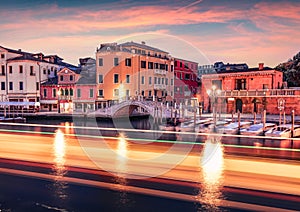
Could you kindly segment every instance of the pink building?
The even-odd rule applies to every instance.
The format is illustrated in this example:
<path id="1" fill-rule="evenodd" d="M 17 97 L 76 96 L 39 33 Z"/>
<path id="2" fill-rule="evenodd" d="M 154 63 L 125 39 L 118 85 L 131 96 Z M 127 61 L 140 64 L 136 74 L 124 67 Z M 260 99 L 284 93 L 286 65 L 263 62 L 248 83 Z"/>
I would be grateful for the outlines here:
<path id="1" fill-rule="evenodd" d="M 175 77 L 174 84 L 174 98 L 177 103 L 181 102 L 182 103 L 183 103 L 190 100 L 191 98 L 195 96 L 198 90 L 198 82 L 197 78 L 198 70 L 198 63 L 181 59 L 175 58 L 174 65 L 174 73 Z"/>
<path id="2" fill-rule="evenodd" d="M 57 76 L 49 79 L 41 85 L 41 101 L 40 99 L 41 107 L 41 111 L 48 111 L 69 112 L 73 112 L 73 102 L 72 102 L 74 94 L 74 87 L 80 76 L 80 69 L 72 70 L 68 68 L 64 68 L 57 72 Z"/>

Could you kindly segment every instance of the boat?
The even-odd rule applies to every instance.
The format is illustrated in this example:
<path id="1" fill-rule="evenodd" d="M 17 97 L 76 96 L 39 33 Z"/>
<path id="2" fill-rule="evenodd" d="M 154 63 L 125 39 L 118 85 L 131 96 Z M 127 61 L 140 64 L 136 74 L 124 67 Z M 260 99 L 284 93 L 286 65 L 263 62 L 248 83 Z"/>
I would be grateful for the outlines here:
<path id="1" fill-rule="evenodd" d="M 254 124 L 249 127 L 240 129 L 240 133 L 241 135 L 254 136 L 259 136 L 265 134 L 263 133 L 270 129 L 275 127 L 277 125 L 273 123 L 265 123 L 265 130 L 263 130 L 263 123 L 258 123 L 260 124 Z"/>
<path id="2" fill-rule="evenodd" d="M 214 125 L 212 122 L 208 122 L 204 124 L 199 127 L 198 132 L 201 133 L 208 133 L 213 131 Z M 216 128 L 224 127 L 225 125 L 229 124 L 229 122 L 225 120 L 226 121 L 223 121 L 219 120 L 221 121 L 216 121 L 216 125 L 215 123 Z"/>
<path id="3" fill-rule="evenodd" d="M 22 117 L 6 118 L 8 117 L 0 117 L 0 122 L 7 122 L 20 123 L 24 123 L 26 122 L 26 118 Z"/>
<path id="4" fill-rule="evenodd" d="M 198 132 L 199 130 L 199 128 L 201 128 L 203 124 L 207 123 L 211 123 L 212 119 L 210 118 L 206 119 L 197 119 L 195 123 L 194 120 L 189 120 L 191 121 L 181 123 L 180 125 L 175 128 L 177 128 L 176 131 L 187 132 Z"/>
<path id="5" fill-rule="evenodd" d="M 265 132 L 265 136 L 272 137 L 290 138 L 291 138 L 293 134 L 293 137 L 296 137 L 300 136 L 300 125 L 294 125 L 294 130 L 292 135 L 292 124 L 284 124 L 272 128 Z"/>
<path id="6" fill-rule="evenodd" d="M 249 120 L 249 122 L 247 121 L 243 121 L 245 122 L 240 122 L 240 124 L 238 122 L 234 122 L 222 127 L 218 127 L 217 130 L 218 133 L 231 134 L 237 134 L 239 130 L 239 124 L 240 126 L 240 128 L 246 128 L 250 127 L 251 123 Z"/>

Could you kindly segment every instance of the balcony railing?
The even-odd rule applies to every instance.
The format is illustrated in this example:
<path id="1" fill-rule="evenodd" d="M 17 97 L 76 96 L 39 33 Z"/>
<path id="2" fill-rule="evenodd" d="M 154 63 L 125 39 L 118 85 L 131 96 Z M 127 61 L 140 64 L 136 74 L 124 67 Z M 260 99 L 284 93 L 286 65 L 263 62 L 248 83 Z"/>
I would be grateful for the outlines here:
<path id="1" fill-rule="evenodd" d="M 300 90 L 294 89 L 263 89 L 259 90 L 238 90 L 222 91 L 220 96 L 227 97 L 261 97 L 284 96 L 300 96 Z"/>
<path id="2" fill-rule="evenodd" d="M 166 70 L 158 69 L 154 69 L 154 74 L 162 75 L 166 75 L 167 71 L 166 73 Z"/>

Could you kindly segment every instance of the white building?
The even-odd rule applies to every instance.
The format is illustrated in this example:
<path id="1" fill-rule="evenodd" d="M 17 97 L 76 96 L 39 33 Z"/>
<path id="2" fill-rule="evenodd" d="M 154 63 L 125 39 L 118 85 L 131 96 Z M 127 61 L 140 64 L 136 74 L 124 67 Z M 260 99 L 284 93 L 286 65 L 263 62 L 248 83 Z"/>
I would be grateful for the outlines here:
<path id="1" fill-rule="evenodd" d="M 55 55 L 46 56 L 41 53 L 36 54 L 25 52 L 21 50 L 15 50 L 7 48 L 0 46 L 0 67 L 1 65 L 0 74 L 0 102 L 2 106 L 7 104 L 4 102 L 34 102 L 39 104 L 40 96 L 40 86 L 41 82 L 45 81 L 49 78 L 55 77 L 58 71 L 64 67 L 72 66 L 72 65 L 62 62 L 63 59 Z"/>

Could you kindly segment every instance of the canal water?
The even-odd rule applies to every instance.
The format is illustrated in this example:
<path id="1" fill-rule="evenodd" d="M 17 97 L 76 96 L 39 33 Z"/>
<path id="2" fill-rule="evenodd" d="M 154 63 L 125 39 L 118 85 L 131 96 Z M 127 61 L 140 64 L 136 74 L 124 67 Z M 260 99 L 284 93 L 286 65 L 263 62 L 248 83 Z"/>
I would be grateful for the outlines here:
<path id="1" fill-rule="evenodd" d="M 0 168 L 10 168 L 18 170 L 44 174 L 54 177 L 50 179 L 39 177 L 31 177 L 24 175 L 0 173 L 0 211 L 63 211 L 181 211 L 225 211 L 229 210 L 218 206 L 221 200 L 232 197 L 222 191 L 224 174 L 224 157 L 225 153 L 223 143 L 207 140 L 200 136 L 196 136 L 192 134 L 158 133 L 154 130 L 150 120 L 144 119 L 124 120 L 120 119 L 112 121 L 106 120 L 102 121 L 76 120 L 72 122 L 68 120 L 29 120 L 27 125 L 0 125 L 0 129 L 10 132 L 32 131 L 55 134 L 53 144 L 53 152 L 49 153 L 54 157 L 53 164 L 40 166 L 16 164 L 12 164 L 8 159 L 1 159 Z M 127 138 L 156 139 L 164 140 L 203 143 L 203 147 L 199 167 L 202 171 L 198 177 L 203 180 L 200 185 L 184 186 L 179 183 L 169 184 L 172 180 L 167 183 L 152 182 L 147 180 L 135 179 L 128 179 L 121 174 L 129 167 L 125 159 L 128 153 L 128 147 L 125 139 L 119 140 L 116 150 L 118 154 L 113 160 L 116 166 L 116 170 L 120 171 L 120 175 L 100 174 L 94 174 L 72 170 L 65 165 L 66 157 L 66 142 L 64 142 L 64 135 L 73 133 L 85 135 L 101 135 L 122 138 L 121 135 Z M 130 186 L 191 195 L 194 199 L 190 201 L 177 200 L 167 196 L 159 197 L 148 194 L 137 193 L 130 190 L 122 189 L 122 187 Z M 120 189 L 102 188 L 82 183 L 70 182 L 63 180 L 65 177 L 102 182 L 114 185 L 119 185 Z M 232 145 L 240 145 L 254 143 L 251 139 L 245 140 L 238 138 L 229 139 L 225 137 L 221 139 Z M 230 211 L 239 211 L 231 208 Z M 74 129 L 69 126 L 79 127 Z"/>

